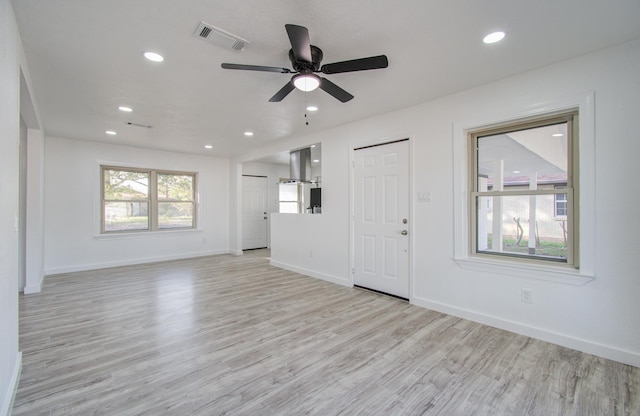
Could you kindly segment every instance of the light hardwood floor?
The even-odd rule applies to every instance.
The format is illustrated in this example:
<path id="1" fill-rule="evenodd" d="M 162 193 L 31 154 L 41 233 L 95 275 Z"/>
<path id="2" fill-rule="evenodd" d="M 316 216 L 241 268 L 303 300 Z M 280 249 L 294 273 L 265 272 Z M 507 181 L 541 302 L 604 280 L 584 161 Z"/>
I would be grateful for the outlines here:
<path id="1" fill-rule="evenodd" d="M 347 288 L 269 266 L 267 250 L 259 250 L 240 256 L 225 255 L 51 276 L 46 278 L 43 293 L 20 297 L 20 348 L 23 353 L 23 369 L 12 415 L 342 415 L 640 415 L 640 369 L 432 311 L 399 300 L 357 289 Z"/>

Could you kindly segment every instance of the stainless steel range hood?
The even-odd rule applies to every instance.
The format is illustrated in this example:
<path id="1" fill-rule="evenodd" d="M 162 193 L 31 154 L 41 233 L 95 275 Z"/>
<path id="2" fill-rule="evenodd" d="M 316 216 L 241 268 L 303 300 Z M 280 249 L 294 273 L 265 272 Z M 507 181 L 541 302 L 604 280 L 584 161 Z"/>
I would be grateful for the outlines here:
<path id="1" fill-rule="evenodd" d="M 311 148 L 304 148 L 290 152 L 290 181 L 308 183 L 312 182 L 311 175 Z"/>

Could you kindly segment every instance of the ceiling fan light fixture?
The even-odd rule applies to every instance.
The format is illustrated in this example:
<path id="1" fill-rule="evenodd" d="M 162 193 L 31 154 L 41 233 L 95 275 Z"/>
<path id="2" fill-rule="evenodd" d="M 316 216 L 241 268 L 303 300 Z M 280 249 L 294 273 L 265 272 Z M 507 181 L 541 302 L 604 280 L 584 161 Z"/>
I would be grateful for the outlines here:
<path id="1" fill-rule="evenodd" d="M 323 54 L 322 50 L 316 46 L 311 45 L 308 31 L 306 27 L 286 23 L 285 27 L 291 46 L 288 54 L 292 65 L 293 71 L 287 68 L 283 68 L 267 66 L 226 63 L 221 64 L 222 69 L 255 71 L 294 74 L 288 82 L 270 98 L 268 102 L 280 102 L 294 90 L 298 89 L 304 92 L 312 91 L 319 88 L 344 104 L 355 97 L 329 80 L 319 76 L 315 73 L 332 74 L 388 68 L 388 58 L 384 55 L 373 56 L 321 65 Z"/>
<path id="2" fill-rule="evenodd" d="M 320 77 L 314 74 L 298 74 L 293 77 L 293 82 L 294 86 L 300 90 L 305 92 L 309 92 L 314 90 L 318 88 L 320 84 Z"/>

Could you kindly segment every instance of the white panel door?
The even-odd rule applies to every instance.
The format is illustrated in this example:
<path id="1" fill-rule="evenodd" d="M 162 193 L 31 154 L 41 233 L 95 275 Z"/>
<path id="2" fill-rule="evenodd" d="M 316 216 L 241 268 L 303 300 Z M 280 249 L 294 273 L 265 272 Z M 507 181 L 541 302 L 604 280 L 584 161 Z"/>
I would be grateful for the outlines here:
<path id="1" fill-rule="evenodd" d="M 242 210 L 243 216 L 242 231 L 243 237 L 242 246 L 243 250 L 250 249 L 263 248 L 267 247 L 267 184 L 267 178 L 254 176 L 242 176 Z"/>
<path id="2" fill-rule="evenodd" d="M 407 140 L 354 150 L 354 284 L 409 299 L 409 142 Z"/>

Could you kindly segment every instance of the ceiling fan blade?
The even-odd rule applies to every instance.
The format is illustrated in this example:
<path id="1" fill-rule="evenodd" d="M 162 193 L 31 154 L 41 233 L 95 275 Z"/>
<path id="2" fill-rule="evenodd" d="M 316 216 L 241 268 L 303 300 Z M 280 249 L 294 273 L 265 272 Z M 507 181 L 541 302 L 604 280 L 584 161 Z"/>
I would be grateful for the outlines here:
<path id="1" fill-rule="evenodd" d="M 312 62 L 311 47 L 308 30 L 306 27 L 290 24 L 286 24 L 285 26 L 292 48 L 293 53 L 297 61 Z"/>
<path id="2" fill-rule="evenodd" d="M 249 65 L 228 63 L 221 63 L 221 67 L 225 69 L 242 70 L 261 71 L 266 72 L 287 73 L 291 73 L 292 71 L 286 68 L 273 67 L 265 66 Z"/>
<path id="3" fill-rule="evenodd" d="M 283 100 L 289 93 L 295 89 L 295 87 L 291 81 L 290 81 L 281 88 L 274 96 L 269 99 L 269 102 L 279 102 Z"/>
<path id="4" fill-rule="evenodd" d="M 388 58 L 384 55 L 376 56 L 339 62 L 322 65 L 321 72 L 327 74 L 332 74 L 375 69 L 388 68 Z"/>
<path id="5" fill-rule="evenodd" d="M 331 95 L 335 98 L 344 103 L 354 98 L 354 96 L 349 93 L 327 79 L 322 77 L 319 87 L 320 88 Z"/>

